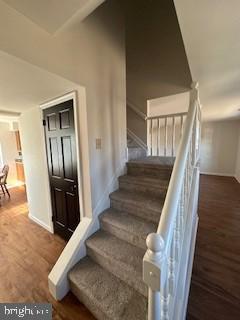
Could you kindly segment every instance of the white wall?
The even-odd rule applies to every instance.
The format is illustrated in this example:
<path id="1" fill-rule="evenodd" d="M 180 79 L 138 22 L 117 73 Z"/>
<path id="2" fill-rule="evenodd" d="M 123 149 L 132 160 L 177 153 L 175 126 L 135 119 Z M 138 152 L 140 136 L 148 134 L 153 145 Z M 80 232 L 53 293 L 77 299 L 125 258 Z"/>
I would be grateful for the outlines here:
<path id="1" fill-rule="evenodd" d="M 16 185 L 17 181 L 16 165 L 15 160 L 18 156 L 15 133 L 14 131 L 10 131 L 10 128 L 9 123 L 4 122 L 0 122 L 0 142 L 2 151 L 2 155 L 3 165 L 8 164 L 10 168 L 9 169 L 8 184 L 11 185 Z"/>
<path id="2" fill-rule="evenodd" d="M 42 48 L 40 56 L 38 50 L 32 47 L 30 58 L 27 51 L 18 52 L 22 57 L 46 68 L 72 81 L 72 91 L 80 85 L 86 88 L 86 100 L 79 98 L 79 120 L 85 122 L 80 123 L 80 132 L 84 126 L 88 133 L 89 148 L 81 148 L 81 156 L 87 161 L 89 153 L 90 166 L 92 205 L 94 214 L 98 213 L 108 205 L 108 195 L 116 185 L 117 177 L 120 173 L 125 163 L 126 133 L 126 95 L 124 29 L 123 18 L 118 9 L 117 1 L 109 1 L 99 8 L 95 13 L 72 29 L 63 32 L 53 38 L 43 33 L 21 16 L 16 17 L 15 24 L 21 23 L 23 29 L 28 33 L 27 26 L 31 28 L 31 33 L 27 36 L 38 38 Z M 47 203 L 48 197 L 42 187 L 46 188 L 47 178 L 42 172 L 44 166 L 43 147 L 39 130 L 40 123 L 38 106 L 23 113 L 20 120 L 28 194 L 28 201 L 33 203 L 30 207 L 30 213 L 43 222 L 50 225 L 47 210 Z M 102 138 L 102 149 L 96 149 L 96 138 Z M 89 193 L 86 177 L 84 184 L 85 193 Z M 5 8 L 10 16 L 16 14 Z M 80 137 L 83 144 L 87 137 Z M 86 117 L 82 117 L 84 112 L 87 112 Z M 37 199 L 40 192 L 41 201 Z M 85 215 L 92 214 L 85 211 Z"/>
<path id="3" fill-rule="evenodd" d="M 226 175 L 235 176 L 237 156 L 237 152 L 239 136 L 239 121 L 218 121 L 214 122 L 203 122 L 202 129 L 201 157 L 201 172 L 213 174 Z"/>
<path id="4" fill-rule="evenodd" d="M 236 172 L 235 176 L 239 183 L 240 183 L 240 123 L 239 125 L 239 132 L 238 147 L 237 159 L 236 164 Z"/>

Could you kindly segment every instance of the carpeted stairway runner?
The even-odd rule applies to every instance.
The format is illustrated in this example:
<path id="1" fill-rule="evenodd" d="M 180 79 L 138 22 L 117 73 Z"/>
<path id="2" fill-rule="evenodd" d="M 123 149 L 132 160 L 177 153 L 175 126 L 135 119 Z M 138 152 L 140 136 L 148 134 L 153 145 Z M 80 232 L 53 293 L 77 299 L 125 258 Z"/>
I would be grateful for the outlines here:
<path id="1" fill-rule="evenodd" d="M 78 263 L 69 273 L 69 278 L 71 290 L 77 297 L 92 313 L 99 320 L 146 320 L 147 314 L 147 288 L 142 279 L 142 262 L 146 249 L 146 238 L 149 233 L 156 232 L 173 166 L 173 158 L 149 157 L 139 160 L 127 162 L 127 174 L 119 178 L 119 189 L 110 195 L 110 207 L 100 215 L 100 230 L 86 240 L 87 256 Z"/>

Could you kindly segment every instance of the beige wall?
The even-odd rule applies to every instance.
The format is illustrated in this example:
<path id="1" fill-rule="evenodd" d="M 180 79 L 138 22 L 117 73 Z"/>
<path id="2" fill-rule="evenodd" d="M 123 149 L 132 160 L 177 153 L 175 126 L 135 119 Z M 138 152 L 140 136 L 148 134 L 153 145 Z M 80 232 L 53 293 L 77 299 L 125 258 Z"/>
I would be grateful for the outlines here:
<path id="1" fill-rule="evenodd" d="M 0 123 L 0 142 L 2 151 L 2 155 L 3 165 L 8 164 L 10 168 L 9 167 L 8 184 L 11 185 L 15 185 L 17 182 L 16 165 L 15 160 L 18 156 L 17 148 L 16 143 L 15 133 L 14 131 L 10 131 L 9 123 L 1 122 Z"/>
<path id="2" fill-rule="evenodd" d="M 1 42 L 0 46 L 24 59 L 74 82 L 71 89 L 75 89 L 79 84 L 86 89 L 86 101 L 83 107 L 83 100 L 79 99 L 79 118 L 84 108 L 86 108 L 87 116 L 87 125 L 89 144 L 89 149 L 81 152 L 89 154 L 92 198 L 92 207 L 95 214 L 99 213 L 108 203 L 108 196 L 116 184 L 116 179 L 123 167 L 125 162 L 126 134 L 126 87 L 125 64 L 125 46 L 123 18 L 119 10 L 117 1 L 107 1 L 82 23 L 76 25 L 53 37 L 48 34 L 17 13 L 0 3 L 0 15 L 8 25 L 11 19 L 14 23 L 14 30 L 19 32 L 9 33 L 10 41 Z M 46 184 L 46 179 L 38 172 L 31 160 L 41 157 L 43 149 L 37 150 L 40 137 L 39 132 L 31 137 L 31 132 L 35 129 L 30 120 L 32 116 L 37 129 L 36 111 L 32 110 L 24 112 L 21 118 L 22 136 L 29 134 L 28 140 L 26 137 L 23 149 L 24 161 L 29 156 L 29 172 L 25 175 L 32 176 L 28 180 L 41 186 Z M 44 223 L 49 223 L 46 211 L 43 206 L 41 218 Z M 102 138 L 102 149 L 96 149 L 96 138 Z M 33 199 L 29 193 L 32 191 L 28 187 L 28 200 L 36 199 L 36 191 Z M 32 211 L 35 215 L 37 207 L 33 204 Z M 47 195 L 42 194 L 46 206 Z M 0 41 L 4 38 L 0 29 Z M 32 149 L 26 146 L 29 144 L 36 147 Z M 45 164 L 41 158 L 41 167 Z M 21 38 L 21 46 L 17 40 Z M 40 186 L 39 191 L 45 193 Z M 37 173 L 33 179 L 33 172 Z M 81 139 L 86 140 L 83 135 Z M 2 22 L 0 18 L 0 26 Z"/>
<path id="3" fill-rule="evenodd" d="M 240 122 L 239 124 L 239 131 L 238 146 L 237 158 L 236 165 L 236 178 L 240 184 Z"/>
<path id="4" fill-rule="evenodd" d="M 239 121 L 219 121 L 217 122 L 203 122 L 202 129 L 201 157 L 201 171 L 205 173 L 218 174 L 226 175 L 235 176 L 237 156 L 237 152 L 239 136 Z"/>

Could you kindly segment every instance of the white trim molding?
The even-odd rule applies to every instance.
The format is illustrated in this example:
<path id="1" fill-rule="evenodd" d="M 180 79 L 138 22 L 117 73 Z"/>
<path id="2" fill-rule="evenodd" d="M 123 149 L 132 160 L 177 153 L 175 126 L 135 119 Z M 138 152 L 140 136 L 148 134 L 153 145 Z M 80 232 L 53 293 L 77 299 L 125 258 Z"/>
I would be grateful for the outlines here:
<path id="1" fill-rule="evenodd" d="M 142 140 L 134 133 L 128 128 L 127 129 L 127 134 L 135 141 L 137 145 L 147 151 L 148 147 L 147 149 L 147 144 Z"/>
<path id="2" fill-rule="evenodd" d="M 95 219 L 83 218 L 72 236 L 70 240 L 65 247 L 59 258 L 53 268 L 48 277 L 49 290 L 52 295 L 56 300 L 60 300 L 68 293 L 69 289 L 69 283 L 67 275 L 70 269 L 81 259 L 86 256 L 86 249 L 85 242 L 88 237 L 99 229 L 99 223 L 98 218 Z"/>
<path id="3" fill-rule="evenodd" d="M 94 217 L 98 217 L 100 213 L 104 211 L 107 207 L 108 209 L 110 205 L 110 199 L 109 197 L 110 193 L 111 193 L 118 189 L 118 179 L 121 175 L 125 174 L 126 170 L 126 166 L 124 163 L 124 166 L 117 169 L 115 174 L 113 175 L 104 191 L 102 196 L 97 203 L 93 211 L 93 215 Z"/>
<path id="4" fill-rule="evenodd" d="M 34 216 L 33 217 L 30 213 L 28 216 L 30 220 L 31 220 L 45 229 L 51 233 L 53 233 L 53 227 L 46 224 L 42 221 Z"/>
<path id="5" fill-rule="evenodd" d="M 128 107 L 133 111 L 141 118 L 145 121 L 146 121 L 147 117 L 147 115 L 141 111 L 140 112 L 140 108 L 138 108 L 138 107 L 128 100 L 127 101 L 127 107 Z"/>
<path id="6" fill-rule="evenodd" d="M 231 177 L 235 177 L 235 173 L 229 174 L 231 173 L 225 173 L 213 172 L 209 172 L 201 171 L 200 174 L 205 175 L 212 175 L 216 176 Z"/>
<path id="7" fill-rule="evenodd" d="M 72 91 L 72 92 L 66 94 L 62 96 L 55 98 L 40 105 L 40 109 L 44 110 L 70 100 L 73 100 L 74 122 L 75 130 L 76 148 L 77 168 L 78 182 L 79 198 L 80 214 L 80 218 L 81 220 L 84 216 L 84 203 L 83 192 L 82 179 L 80 163 L 80 153 L 79 132 L 78 110 L 77 96 L 77 92 L 76 91 Z M 47 165 L 47 156 L 46 147 L 45 149 L 45 161 Z M 44 145 L 46 145 L 46 139 L 45 134 L 43 134 L 44 139 Z M 47 171 L 48 181 L 50 187 L 50 184 L 49 175 Z M 50 194 L 50 188 L 49 186 L 49 196 Z M 48 171 L 47 166 L 46 165 L 46 170 Z M 44 133 L 44 126 L 43 128 L 43 133 Z M 43 112 L 42 115 L 43 117 Z"/>

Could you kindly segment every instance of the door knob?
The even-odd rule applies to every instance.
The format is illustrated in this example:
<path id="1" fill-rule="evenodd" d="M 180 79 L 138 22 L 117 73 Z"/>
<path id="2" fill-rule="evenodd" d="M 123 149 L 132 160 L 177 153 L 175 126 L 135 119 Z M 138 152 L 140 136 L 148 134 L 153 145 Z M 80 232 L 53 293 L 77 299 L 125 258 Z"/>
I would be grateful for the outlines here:
<path id="1" fill-rule="evenodd" d="M 75 191 L 77 189 L 77 185 L 73 185 L 72 187 L 71 185 L 71 191 Z"/>

